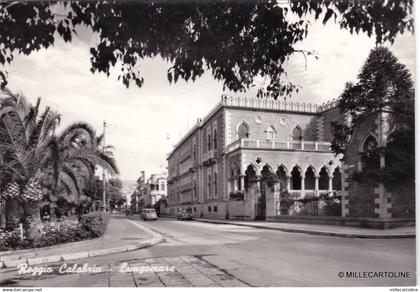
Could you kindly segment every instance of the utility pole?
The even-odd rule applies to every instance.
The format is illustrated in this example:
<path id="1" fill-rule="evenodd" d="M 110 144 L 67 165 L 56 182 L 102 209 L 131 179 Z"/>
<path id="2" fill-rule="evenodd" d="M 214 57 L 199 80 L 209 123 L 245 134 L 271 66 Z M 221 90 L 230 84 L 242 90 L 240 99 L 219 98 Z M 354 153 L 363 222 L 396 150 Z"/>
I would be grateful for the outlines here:
<path id="1" fill-rule="evenodd" d="M 106 212 L 107 210 L 106 192 L 106 177 L 105 170 L 103 167 L 103 211 Z M 102 151 L 105 152 L 105 140 L 106 126 L 106 121 L 103 121 L 103 138 L 102 143 L 103 141 L 102 147 Z"/>

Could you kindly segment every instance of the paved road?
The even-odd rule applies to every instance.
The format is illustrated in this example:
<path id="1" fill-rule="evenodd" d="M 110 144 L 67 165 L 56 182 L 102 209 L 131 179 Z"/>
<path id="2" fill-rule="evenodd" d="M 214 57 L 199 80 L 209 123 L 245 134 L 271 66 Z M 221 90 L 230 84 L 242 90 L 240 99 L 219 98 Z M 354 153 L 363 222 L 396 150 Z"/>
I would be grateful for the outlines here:
<path id="1" fill-rule="evenodd" d="M 415 239 L 366 239 L 344 238 L 299 234 L 227 225 L 219 225 L 197 222 L 181 222 L 171 219 L 161 219 L 155 222 L 135 221 L 149 227 L 166 238 L 166 242 L 146 249 L 125 253 L 93 258 L 76 262 L 66 262 L 67 266 L 87 264 L 91 269 L 91 273 L 65 274 L 58 272 L 63 263 L 55 264 L 52 268 L 53 272 L 37 276 L 17 274 L 16 269 L 2 270 L 0 274 L 0 286 L 153 286 L 410 286 L 415 285 Z M 362 274 L 363 272 L 379 272 L 376 274 Z M 339 272 L 344 272 L 344 277 L 339 277 Z M 356 272 L 351 277 L 346 272 Z M 370 276 L 374 278 L 360 278 Z"/>

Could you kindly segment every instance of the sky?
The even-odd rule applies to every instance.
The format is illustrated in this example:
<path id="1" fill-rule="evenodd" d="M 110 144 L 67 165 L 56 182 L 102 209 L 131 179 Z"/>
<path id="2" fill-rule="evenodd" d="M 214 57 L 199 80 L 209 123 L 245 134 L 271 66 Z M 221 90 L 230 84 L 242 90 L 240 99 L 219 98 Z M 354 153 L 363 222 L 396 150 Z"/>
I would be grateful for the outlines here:
<path id="1" fill-rule="evenodd" d="M 104 74 L 94 74 L 90 72 L 90 48 L 99 38 L 84 28 L 70 44 L 59 40 L 51 48 L 41 50 L 28 56 L 16 56 L 14 62 L 7 68 L 9 73 L 9 90 L 22 93 L 33 103 L 37 97 L 42 97 L 42 105 L 47 105 L 62 114 L 62 127 L 78 121 L 88 122 L 97 129 L 98 134 L 102 133 L 102 123 L 107 120 L 106 143 L 115 146 L 115 157 L 119 166 L 121 180 L 136 180 L 144 169 L 147 176 L 153 173 L 164 171 L 167 165 L 166 157 L 175 143 L 193 126 L 197 119 L 206 115 L 216 104 L 223 93 L 234 95 L 229 92 L 223 92 L 222 83 L 215 81 L 208 71 L 199 79 L 194 82 L 179 81 L 175 84 L 170 84 L 166 76 L 169 65 L 159 57 L 143 60 L 140 65 L 145 82 L 141 88 L 132 85 L 128 90 L 113 73 L 109 78 Z M 285 66 L 289 80 L 301 86 L 300 92 L 292 96 L 293 101 L 302 101 L 320 104 L 338 97 L 343 90 L 346 82 L 354 81 L 369 52 L 375 45 L 374 40 L 363 34 L 352 35 L 331 22 L 324 26 L 320 22 L 312 23 L 307 39 L 297 45 L 298 49 L 314 50 L 319 58 L 308 57 L 305 67 L 305 58 L 300 54 L 293 55 Z M 414 35 L 406 34 L 398 36 L 393 45 L 386 44 L 402 63 L 414 74 L 415 70 L 415 56 Z M 255 97 L 255 92 L 250 91 L 239 96 Z"/>

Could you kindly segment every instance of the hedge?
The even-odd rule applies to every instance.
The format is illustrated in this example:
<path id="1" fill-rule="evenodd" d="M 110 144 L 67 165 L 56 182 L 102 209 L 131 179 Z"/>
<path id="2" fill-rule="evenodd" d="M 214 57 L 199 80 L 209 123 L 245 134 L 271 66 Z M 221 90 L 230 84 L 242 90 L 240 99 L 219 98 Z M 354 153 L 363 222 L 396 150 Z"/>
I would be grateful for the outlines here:
<path id="1" fill-rule="evenodd" d="M 23 249 L 39 247 L 50 246 L 70 242 L 74 242 L 99 237 L 105 233 L 109 220 L 109 213 L 101 212 L 95 212 L 87 214 L 83 214 L 79 222 L 77 219 L 65 218 L 58 220 L 55 222 L 44 222 L 39 227 L 39 235 L 35 238 L 27 238 L 25 235 L 23 241 L 20 239 L 19 230 L 7 231 L 0 231 L 0 251 L 4 250 Z"/>

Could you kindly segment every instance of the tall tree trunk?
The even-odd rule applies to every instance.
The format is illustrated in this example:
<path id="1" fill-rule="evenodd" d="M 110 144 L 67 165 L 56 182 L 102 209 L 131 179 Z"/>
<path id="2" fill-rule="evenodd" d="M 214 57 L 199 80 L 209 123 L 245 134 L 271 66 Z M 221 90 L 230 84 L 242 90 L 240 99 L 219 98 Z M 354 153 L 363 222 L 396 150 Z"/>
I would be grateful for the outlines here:
<path id="1" fill-rule="evenodd" d="M 5 209 L 6 201 L 4 200 L 0 200 L 0 229 L 4 229 L 6 226 L 6 213 Z"/>
<path id="2" fill-rule="evenodd" d="M 37 201 L 28 201 L 24 203 L 25 228 L 27 232 L 27 236 L 31 239 L 35 239 L 40 237 L 41 235 L 40 228 L 42 224 L 40 213 L 39 202 Z"/>
<path id="3" fill-rule="evenodd" d="M 6 217 L 6 228 L 11 229 L 15 229 L 21 221 L 23 213 L 22 210 L 21 202 L 19 202 L 19 200 L 15 198 L 11 198 L 7 200 L 6 201 L 5 211 Z"/>

